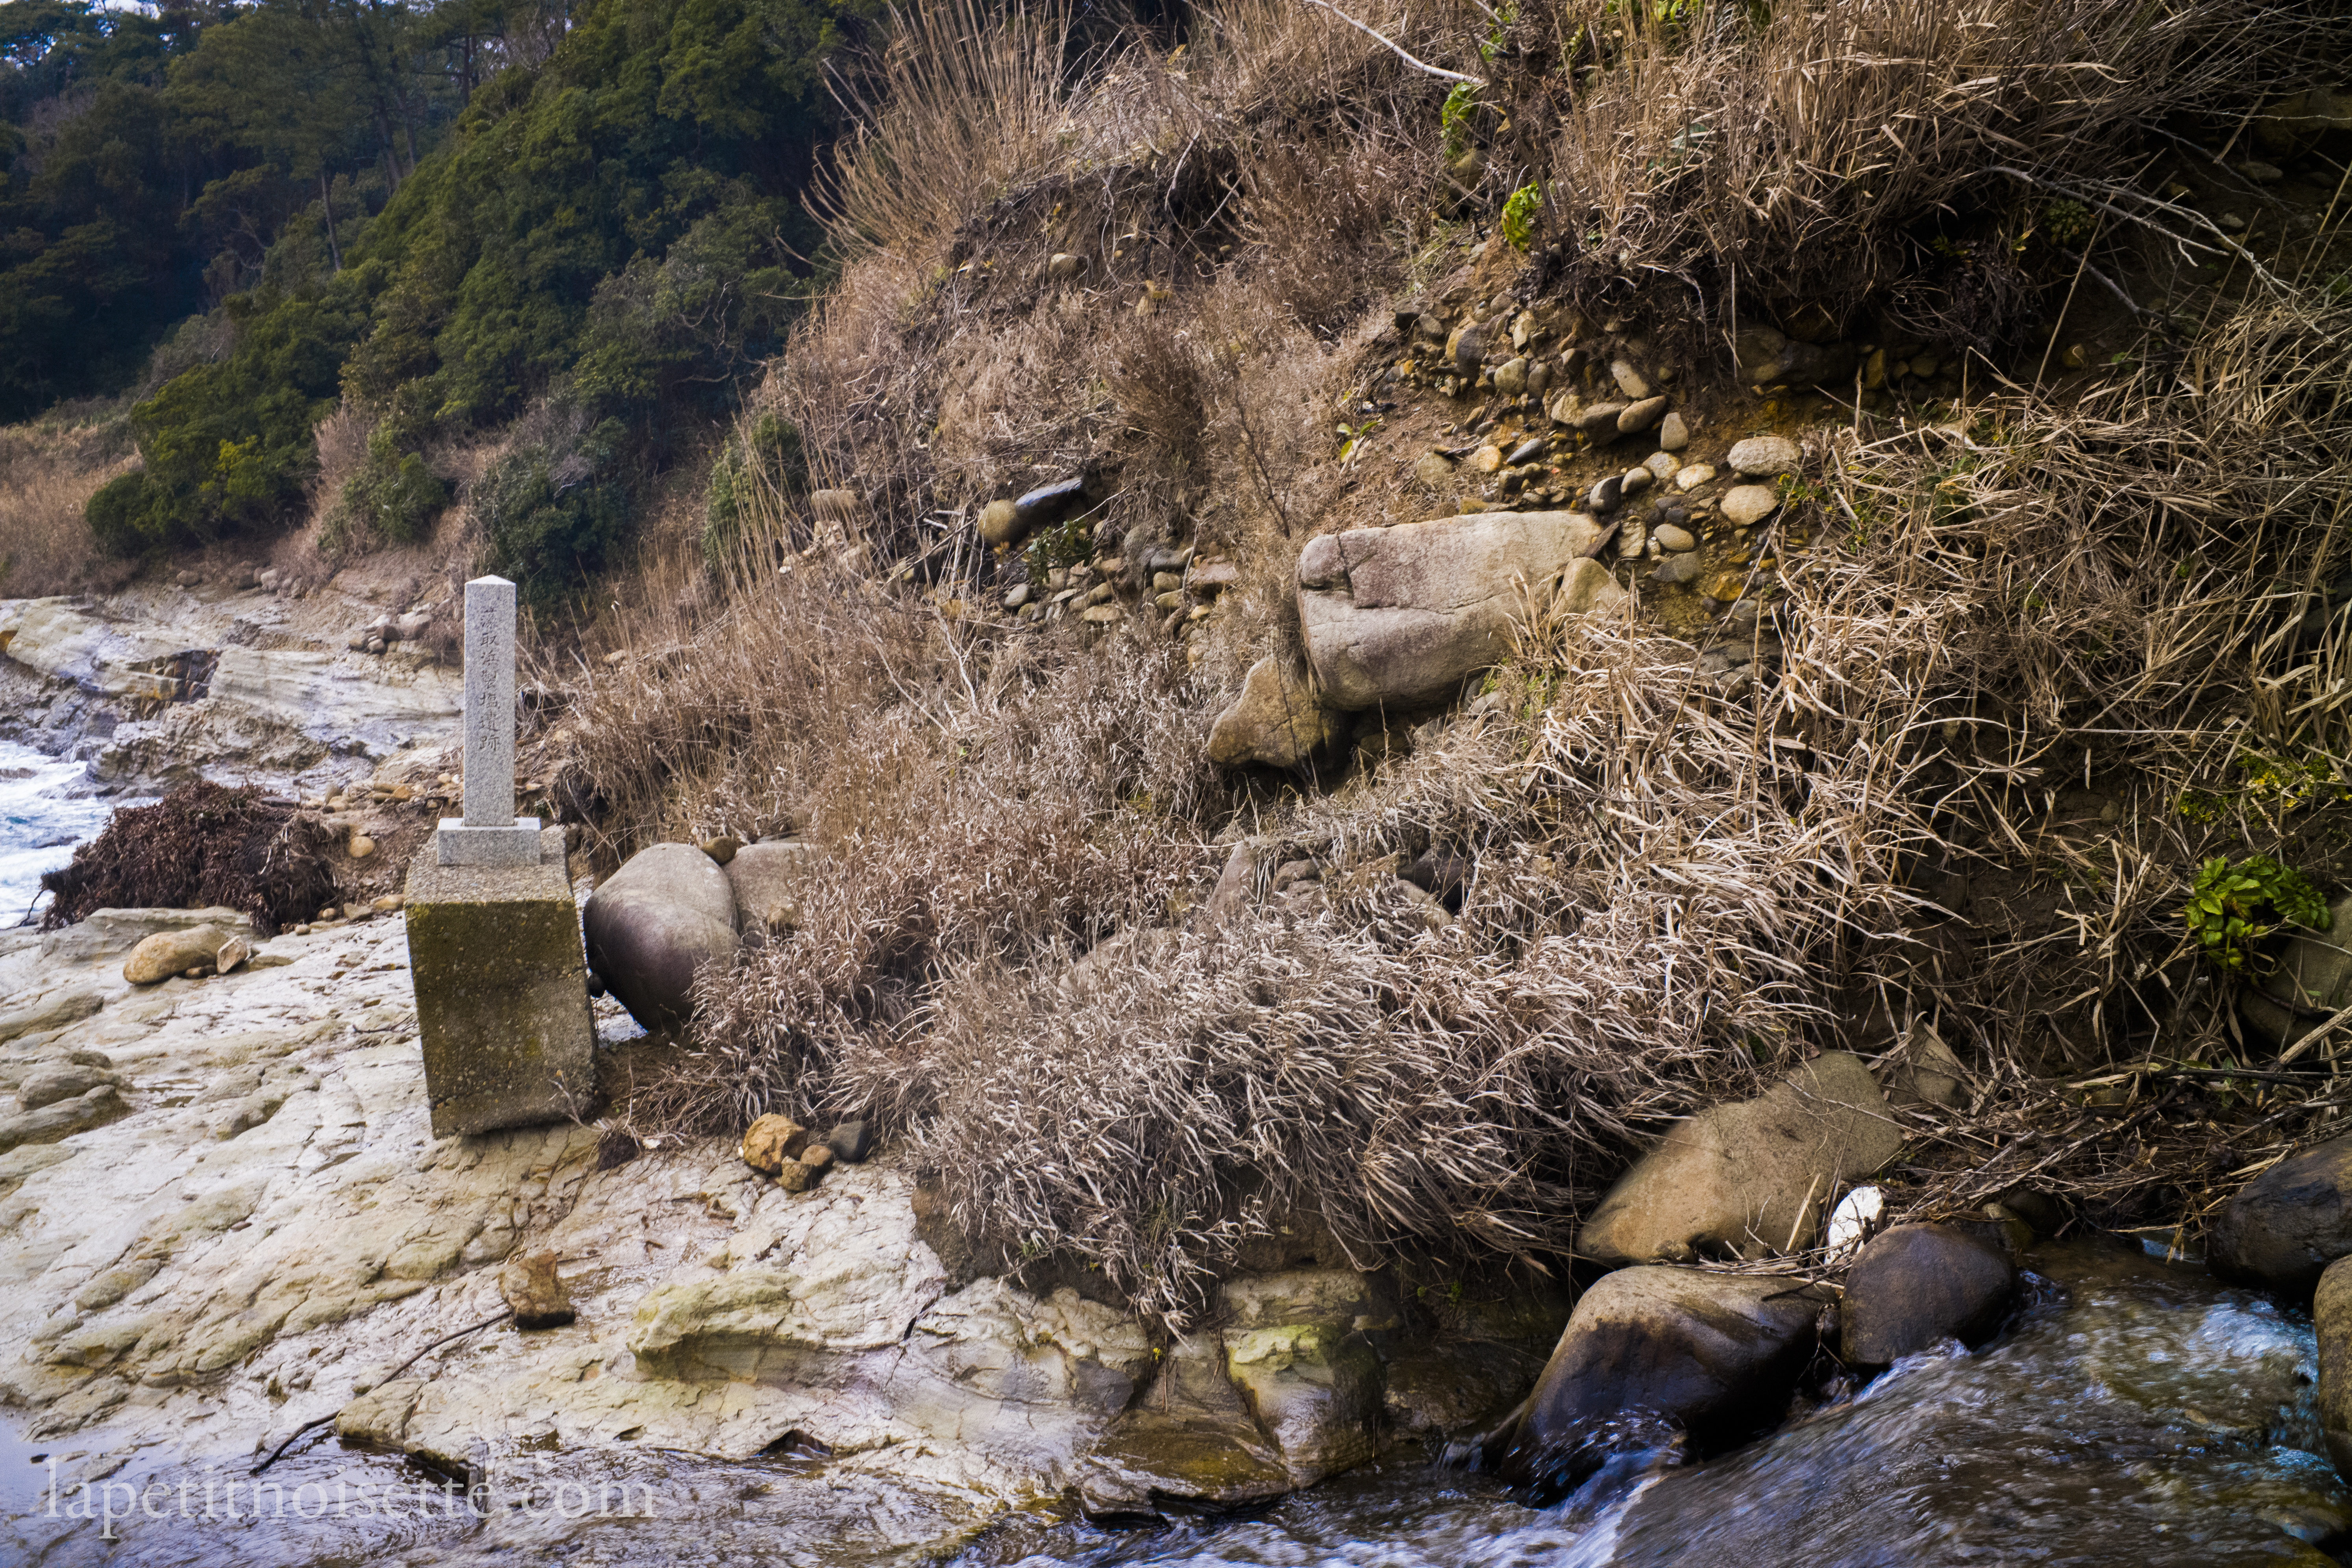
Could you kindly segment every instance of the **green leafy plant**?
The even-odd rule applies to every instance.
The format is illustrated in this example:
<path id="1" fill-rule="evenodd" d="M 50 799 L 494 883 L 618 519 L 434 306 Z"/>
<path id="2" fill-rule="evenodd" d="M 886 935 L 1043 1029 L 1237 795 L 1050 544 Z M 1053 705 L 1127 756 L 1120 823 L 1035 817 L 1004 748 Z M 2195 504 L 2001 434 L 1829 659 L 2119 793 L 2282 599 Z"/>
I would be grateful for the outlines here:
<path id="1" fill-rule="evenodd" d="M 2245 972 L 2258 943 L 2284 923 L 2323 931 L 2333 921 L 2325 899 L 2305 877 L 2267 857 L 2257 856 L 2234 863 L 2221 856 L 2203 862 L 2182 916 L 2207 958 L 2226 971 Z"/>
<path id="2" fill-rule="evenodd" d="M 1524 253 L 1531 248 L 1536 234 L 1536 227 L 1542 203 L 1541 192 L 1537 184 L 1529 184 L 1515 191 L 1506 202 L 1502 217 L 1502 229 L 1507 241 L 1516 249 Z"/>
<path id="3" fill-rule="evenodd" d="M 1460 157 L 1469 147 L 1469 121 L 1479 106 L 1476 86 L 1465 82 L 1454 85 L 1449 91 L 1441 109 L 1441 127 L 1445 154 L 1449 159 Z"/>
<path id="4" fill-rule="evenodd" d="M 2076 247 L 2088 237 L 2093 228 L 2093 218 L 2089 210 L 2081 204 L 2068 200 L 2057 200 L 2047 205 L 2042 211 L 2042 226 L 2051 239 L 2063 246 Z"/>
<path id="5" fill-rule="evenodd" d="M 1041 530 L 1033 536 L 1024 552 L 1032 579 L 1040 583 L 1053 567 L 1074 565 L 1088 559 L 1092 554 L 1095 515 L 1091 512 L 1070 519 L 1056 526 Z"/>

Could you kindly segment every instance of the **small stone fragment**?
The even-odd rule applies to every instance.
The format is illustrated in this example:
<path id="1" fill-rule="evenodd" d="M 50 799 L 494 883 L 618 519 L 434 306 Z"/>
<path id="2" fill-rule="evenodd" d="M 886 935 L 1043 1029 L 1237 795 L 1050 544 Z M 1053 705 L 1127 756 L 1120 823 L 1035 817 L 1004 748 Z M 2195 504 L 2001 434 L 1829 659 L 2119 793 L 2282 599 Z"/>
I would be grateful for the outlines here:
<path id="1" fill-rule="evenodd" d="M 214 963 L 216 973 L 226 974 L 231 973 L 250 957 L 252 952 L 251 944 L 242 937 L 232 936 L 216 952 Z"/>
<path id="2" fill-rule="evenodd" d="M 722 867 L 730 863 L 742 846 L 740 840 L 731 836 L 722 835 L 704 840 L 699 847 L 714 862 Z"/>
<path id="3" fill-rule="evenodd" d="M 821 1171 L 833 1163 L 833 1156 L 829 1148 L 823 1142 L 806 1143 L 797 1157 L 798 1161 L 812 1171 Z"/>
<path id="4" fill-rule="evenodd" d="M 1679 452 L 1687 447 L 1690 437 L 1686 422 L 1679 413 L 1668 413 L 1660 423 L 1658 438 L 1660 447 L 1666 452 Z"/>
<path id="5" fill-rule="evenodd" d="M 865 1161 L 871 1150 L 871 1135 L 866 1122 L 861 1119 L 842 1123 L 824 1135 L 823 1142 L 836 1160 L 850 1163 L 858 1163 Z"/>
<path id="6" fill-rule="evenodd" d="M 806 1141 L 807 1131 L 786 1116 L 771 1112 L 757 1119 L 744 1133 L 740 1151 L 743 1163 L 764 1174 L 778 1175 L 782 1167 L 793 1162 L 793 1157 Z"/>
<path id="7" fill-rule="evenodd" d="M 376 847 L 375 841 L 366 834 L 355 832 L 349 840 L 348 854 L 352 859 L 363 859 L 373 854 Z"/>
<path id="8" fill-rule="evenodd" d="M 1612 378 L 1624 396 L 1637 405 L 1652 397 L 1653 389 L 1647 378 L 1627 359 L 1614 360 L 1610 367 Z"/>
<path id="9" fill-rule="evenodd" d="M 1696 548 L 1697 541 L 1685 528 L 1671 523 L 1658 525 L 1652 532 L 1652 537 L 1668 552 L 1680 552 L 1692 551 Z"/>
<path id="10" fill-rule="evenodd" d="M 1712 465 L 1701 463 L 1688 466 L 1680 470 L 1675 479 L 1676 486 L 1686 492 L 1714 479 L 1718 472 Z"/>
<path id="11" fill-rule="evenodd" d="M 1598 443 L 1614 439 L 1619 433 L 1617 421 L 1625 410 L 1625 405 L 1615 403 L 1601 403 L 1587 407 L 1575 416 L 1574 423 L 1577 428 Z"/>
<path id="12" fill-rule="evenodd" d="M 517 1328 L 531 1331 L 562 1326 L 575 1321 L 576 1310 L 568 1291 L 557 1275 L 557 1254 L 542 1249 L 508 1262 L 499 1272 L 499 1284 L 501 1294 L 514 1312 Z"/>
<path id="13" fill-rule="evenodd" d="M 1662 396 L 1653 396 L 1634 403 L 1626 407 L 1618 416 L 1617 428 L 1621 434 L 1633 434 L 1646 430 L 1659 423 L 1666 411 L 1667 400 Z"/>
<path id="14" fill-rule="evenodd" d="M 814 1169 L 797 1159 L 785 1159 L 774 1173 L 779 1184 L 789 1193 L 798 1194 L 805 1192 L 814 1184 L 816 1173 Z"/>

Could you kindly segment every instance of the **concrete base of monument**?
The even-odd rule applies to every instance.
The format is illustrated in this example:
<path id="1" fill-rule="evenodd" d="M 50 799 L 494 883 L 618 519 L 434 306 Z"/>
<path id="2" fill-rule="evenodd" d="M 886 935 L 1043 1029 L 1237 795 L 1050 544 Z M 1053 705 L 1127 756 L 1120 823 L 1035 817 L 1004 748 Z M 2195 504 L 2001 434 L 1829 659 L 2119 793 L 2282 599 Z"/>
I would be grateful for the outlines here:
<path id="1" fill-rule="evenodd" d="M 509 826 L 472 826 L 458 818 L 440 818 L 434 843 L 437 864 L 443 867 L 476 867 L 497 868 L 527 867 L 540 863 L 542 854 L 541 820 L 536 817 L 520 817 Z"/>
<path id="2" fill-rule="evenodd" d="M 578 911 L 570 886 L 561 828 L 541 833 L 541 856 L 530 865 L 449 867 L 428 843 L 412 862 L 406 885 L 405 918 L 433 1134 L 437 1138 L 585 1117 L 596 1112 L 592 1022 Z"/>

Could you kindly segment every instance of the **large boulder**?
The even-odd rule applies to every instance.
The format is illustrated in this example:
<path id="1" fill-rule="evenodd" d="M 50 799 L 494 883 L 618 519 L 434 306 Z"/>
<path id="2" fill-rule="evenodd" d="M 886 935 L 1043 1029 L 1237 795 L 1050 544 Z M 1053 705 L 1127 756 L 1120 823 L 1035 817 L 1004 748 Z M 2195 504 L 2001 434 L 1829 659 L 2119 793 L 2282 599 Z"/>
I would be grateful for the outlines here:
<path id="1" fill-rule="evenodd" d="M 1259 763 L 1280 768 L 1299 768 L 1317 752 L 1335 745 L 1348 731 L 1338 715 L 1321 706 L 1305 680 L 1285 671 L 1279 659 L 1267 657 L 1249 669 L 1240 694 L 1215 720 L 1207 747 L 1211 762 L 1228 766 Z"/>
<path id="2" fill-rule="evenodd" d="M 1223 1333 L 1228 1375 L 1247 1403 L 1261 1430 L 1276 1443 L 1295 1483 L 1304 1486 L 1372 1458 L 1378 1450 L 1378 1428 L 1385 1401 L 1381 1358 L 1376 1347 L 1392 1340 L 1402 1325 L 1399 1310 L 1383 1278 L 1344 1269 L 1312 1269 L 1234 1278 L 1223 1288 L 1230 1320 Z"/>
<path id="3" fill-rule="evenodd" d="M 1842 1318 L 1842 1356 L 1852 1364 L 1880 1368 L 1951 1337 L 1977 1343 L 1998 1326 L 2016 1291 L 2017 1270 L 2005 1247 L 1996 1241 L 1945 1225 L 1902 1225 L 1885 1231 L 1867 1244 L 1845 1281 Z"/>
<path id="4" fill-rule="evenodd" d="M 2241 1016 L 2255 1034 L 2275 1046 L 2284 1047 L 2300 1038 L 2326 1016 L 2352 1001 L 2352 900 L 2349 892 L 2330 906 L 2331 922 L 2328 931 L 2301 933 L 2288 942 L 2274 969 L 2243 989 L 2240 1004 Z"/>
<path id="5" fill-rule="evenodd" d="M 1755 1100 L 1713 1107 L 1674 1124 L 1655 1147 L 1622 1177 L 1584 1225 L 1577 1250 L 1610 1265 L 1706 1257 L 1759 1258 L 1811 1246 L 1836 1184 L 1862 1181 L 1898 1153 L 1902 1142 L 1878 1084 L 1860 1058 L 1834 1051 L 1819 1057 Z"/>
<path id="6" fill-rule="evenodd" d="M 2273 1165 L 2246 1187 L 2226 1207 L 2208 1237 L 2209 1266 L 2224 1278 L 2270 1289 L 2295 1301 L 2310 1298 L 2325 1270 L 2336 1259 L 2352 1254 L 2352 1136 L 2324 1142 Z"/>
<path id="7" fill-rule="evenodd" d="M 1828 1293 L 1796 1278 L 1737 1275 L 1642 1266 L 1609 1274 L 1583 1295 L 1528 1399 L 1479 1442 L 1485 1461 L 1510 1480 L 1550 1489 L 1573 1487 L 1614 1451 L 1652 1447 L 1678 1432 L 1703 1447 L 1719 1447 L 1768 1424 L 1781 1412 L 1815 1345 L 1815 1325 Z"/>
<path id="8" fill-rule="evenodd" d="M 611 992 L 647 1029 L 675 1026 L 691 1016 L 693 974 L 704 963 L 730 957 L 736 949 L 735 897 L 726 873 L 698 846 L 659 843 L 638 853 L 593 892 L 583 910 L 583 922 L 589 964 Z"/>
<path id="9" fill-rule="evenodd" d="M 744 935 L 761 931 L 780 932 L 796 928 L 802 921 L 802 897 L 808 873 L 819 863 L 823 853 L 816 845 L 803 841 L 768 840 L 738 847 L 722 870 L 730 890 L 737 929 Z"/>
<path id="10" fill-rule="evenodd" d="M 2313 1310 L 2317 1352 L 2317 1410 L 2327 1451 L 2340 1475 L 2352 1480 L 2352 1260 L 2340 1259 L 2325 1269 L 2316 1288 Z"/>
<path id="11" fill-rule="evenodd" d="M 1302 550 L 1298 571 L 1302 635 L 1325 701 L 1343 710 L 1412 703 L 1444 696 L 1467 675 L 1503 660 L 1529 595 L 1546 595 L 1601 536 L 1602 524 L 1588 514 L 1568 511 L 1475 514 L 1318 536 Z"/>
<path id="12" fill-rule="evenodd" d="M 126 959 L 122 971 L 125 980 L 134 984 L 153 984 L 194 968 L 212 968 L 221 949 L 230 942 L 231 931 L 212 924 L 201 924 L 186 929 L 159 931 L 142 940 Z"/>

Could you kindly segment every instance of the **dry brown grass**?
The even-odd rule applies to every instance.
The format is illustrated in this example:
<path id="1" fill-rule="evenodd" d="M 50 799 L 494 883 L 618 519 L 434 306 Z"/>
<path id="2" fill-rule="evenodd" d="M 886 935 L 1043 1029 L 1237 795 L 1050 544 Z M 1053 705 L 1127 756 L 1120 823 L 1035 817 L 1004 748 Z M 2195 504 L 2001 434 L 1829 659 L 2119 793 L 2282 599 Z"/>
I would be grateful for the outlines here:
<path id="1" fill-rule="evenodd" d="M 1500 62 L 1494 92 L 1517 125 L 1490 178 L 1504 188 L 1524 177 L 1543 182 L 1546 233 L 1565 245 L 1560 268 L 1594 310 L 1620 309 L 1642 295 L 1721 330 L 1811 301 L 1843 323 L 1871 303 L 1885 329 L 1990 352 L 2009 346 L 2050 277 L 2028 270 L 2051 254 L 2049 205 L 2069 200 L 2112 241 L 2154 237 L 2212 258 L 2240 254 L 2238 244 L 2198 212 L 2141 195 L 2131 179 L 2173 144 L 2167 125 L 2231 131 L 2253 103 L 2340 68 L 2347 25 L 2337 8 L 2251 0 L 2192 0 L 2157 10 L 2125 0 L 1850 0 L 1774 7 L 1759 27 L 1747 5 L 1714 3 L 1626 34 L 1621 9 L 1604 0 L 1570 0 L 1523 15 L 1513 35 L 1526 52 Z M 1549 68 L 1574 67 L 1580 85 L 1565 95 Z"/>
<path id="2" fill-rule="evenodd" d="M 1521 656 L 1433 750 L 1324 796 L 1260 789 L 1205 770 L 1199 743 L 1222 689 L 1148 632 L 1007 634 L 989 611 L 1012 562 L 976 547 L 978 502 L 1096 463 L 1118 477 L 1103 545 L 1190 533 L 1244 554 L 1244 641 L 1281 637 L 1292 552 L 1329 507 L 1307 465 L 1350 364 L 1339 346 L 1426 236 L 1439 91 L 1376 45 L 1301 5 L 1207 12 L 1182 64 L 1136 46 L 1064 74 L 1058 20 L 975 33 L 950 9 L 918 17 L 883 73 L 834 197 L 847 267 L 761 392 L 803 433 L 815 483 L 857 489 L 871 512 L 837 538 L 772 485 L 720 582 L 659 562 L 546 678 L 573 696 L 538 743 L 608 861 L 653 838 L 801 828 L 830 856 L 795 925 L 707 975 L 692 1048 L 630 1109 L 642 1121 L 730 1131 L 761 1110 L 875 1116 L 941 1179 L 956 1219 L 1013 1258 L 1075 1250 L 1149 1310 L 1181 1321 L 1247 1240 L 1299 1219 L 1327 1227 L 1357 1258 L 1565 1248 L 1579 1214 L 1664 1121 L 1832 1043 L 1879 1050 L 1932 1026 L 1970 1062 L 1979 1098 L 1962 1114 L 1905 1111 L 1929 1169 L 1902 1197 L 1917 1213 L 1970 1204 L 2028 1176 L 2116 1221 L 2195 1213 L 2278 1141 L 2318 1128 L 2352 1098 L 2242 1078 L 2231 1103 L 2207 1092 L 2244 1065 L 2175 913 L 2199 855 L 2254 849 L 2347 878 L 2327 823 L 2244 790 L 2238 759 L 2259 748 L 2347 771 L 2352 617 L 2305 616 L 2345 601 L 2344 312 L 2281 281 L 2201 338 L 2059 408 L 2000 388 L 1956 427 L 1822 441 L 1766 553 L 1779 675 L 1741 696 L 1638 623 L 1563 625 L 1535 605 Z M 1844 2 L 1745 28 L 1706 11 L 1677 39 L 1598 40 L 1617 66 L 1550 110 L 1513 110 L 1570 189 L 1549 215 L 1583 248 L 1553 279 L 1591 299 L 1662 277 L 1721 327 L 1742 299 L 1881 297 L 1990 342 L 2026 296 L 2024 282 L 1936 260 L 1914 220 L 1948 201 L 2001 231 L 2020 190 L 2075 192 L 2158 108 L 2218 105 L 2283 58 L 2236 0 L 2172 8 Z M 1245 835 L 1257 873 L 1295 856 L 1327 868 L 1323 890 L 1210 918 L 1203 900 L 1228 844 Z M 1396 886 L 1394 858 L 1435 850 L 1469 866 L 1461 909 L 1443 922 Z M 2165 1080 L 2170 1109 L 2099 1120 L 2080 1084 Z M 1474 68 L 1467 25 L 1438 15 L 1393 34 L 1426 58 Z M 1090 258 L 1076 283 L 1048 285 L 1042 262 L 1065 249 Z M 2116 824 L 2079 808 L 2093 782 L 2127 805 Z M 2211 822 L 2173 809 L 2191 787 L 2226 803 Z M 961 147 L 983 177 L 937 176 Z M 1669 143 L 1705 113 L 1704 152 Z"/>
<path id="3" fill-rule="evenodd" d="M 136 574 L 137 566 L 103 559 L 84 521 L 85 503 L 100 487 L 135 466 L 136 453 L 120 422 L 102 421 L 87 424 L 42 423 L 0 428 L 0 596 L 21 597 L 110 589 Z"/>
<path id="4" fill-rule="evenodd" d="M 1891 1020 L 1931 1028 L 1980 1068 L 1979 1100 L 1969 1113 L 1922 1126 L 1945 1173 L 1919 1195 L 1926 1207 L 1970 1206 L 2028 1177 L 2113 1221 L 2190 1224 L 2294 1140 L 2335 1127 L 2347 1103 L 2332 1042 L 2296 1072 L 2272 1073 L 2234 1019 L 2237 985 L 2198 956 L 2179 915 L 2200 860 L 2266 853 L 2334 888 L 2352 880 L 2337 782 L 2352 778 L 2345 606 L 2352 562 L 2352 403 L 2343 388 L 2352 311 L 2306 295 L 2252 305 L 2222 319 L 2188 354 L 2126 370 L 2063 408 L 2015 394 L 1971 408 L 1967 423 L 1836 449 L 1810 521 L 1825 538 L 1787 578 L 1793 643 L 1780 721 L 1798 731 L 1870 692 L 1885 755 L 1918 757 L 1937 837 L 1925 885 L 1963 919 L 1919 919 L 1877 954 L 1873 978 Z M 2119 1106 L 2091 1106 L 2085 1094 L 2121 1084 L 2132 1092 Z M 2084 803 L 2096 791 L 2118 807 L 2104 819 Z"/>

